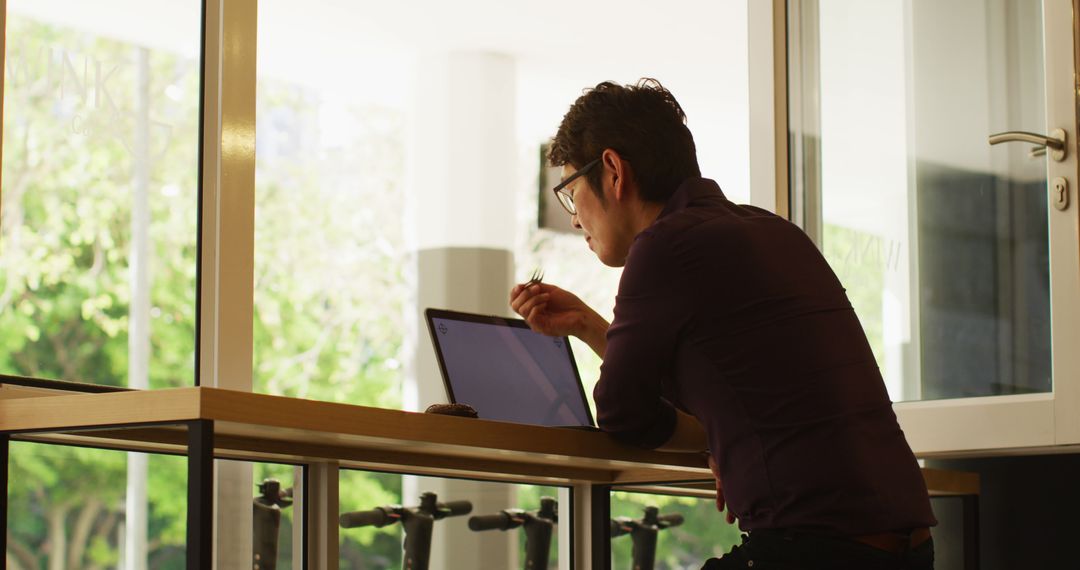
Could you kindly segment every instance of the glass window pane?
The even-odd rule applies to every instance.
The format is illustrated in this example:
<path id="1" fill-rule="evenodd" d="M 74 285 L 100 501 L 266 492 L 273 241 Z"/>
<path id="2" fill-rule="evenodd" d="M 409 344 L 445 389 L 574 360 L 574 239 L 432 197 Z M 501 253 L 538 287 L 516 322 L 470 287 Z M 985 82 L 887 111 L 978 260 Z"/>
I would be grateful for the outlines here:
<path id="1" fill-rule="evenodd" d="M 341 515 L 339 567 L 390 570 L 407 567 L 427 567 L 419 561 L 427 556 L 432 567 L 463 568 L 539 568 L 555 570 L 559 567 L 558 521 L 569 522 L 558 517 L 560 496 L 569 497 L 566 488 L 412 476 L 351 470 L 341 470 L 339 487 Z M 402 560 L 411 556 L 412 564 Z"/>
<path id="2" fill-rule="evenodd" d="M 135 387 L 190 386 L 194 381 L 194 351 L 198 166 L 200 2 L 120 2 L 126 17 L 76 0 L 12 0 L 8 2 L 4 98 L 2 219 L 0 223 L 0 373 Z"/>
<path id="3" fill-rule="evenodd" d="M 968 0 L 944 3 L 927 0 L 895 0 L 869 3 L 856 0 L 831 0 L 798 4 L 795 33 L 799 56 L 792 75 L 794 174 L 797 196 L 807 198 L 800 213 L 845 287 L 867 333 L 893 400 L 920 400 L 1051 391 L 1046 156 L 1029 156 L 1029 145 L 988 145 L 989 134 L 1012 130 L 1046 132 L 1041 3 L 1012 0 Z"/>
<path id="4" fill-rule="evenodd" d="M 392 569 L 401 568 L 402 546 L 402 533 L 400 524 L 392 524 L 381 527 L 368 526 L 339 529 L 339 568 L 357 568 Z M 402 476 L 398 474 L 370 472 L 344 469 L 339 472 L 339 505 L 342 514 L 357 511 L 369 511 L 378 507 L 402 503 Z"/>
<path id="5" fill-rule="evenodd" d="M 302 494 L 302 466 L 262 463 L 252 463 L 252 472 L 254 485 L 252 541 L 254 567 L 263 569 L 288 570 L 300 567 L 302 530 L 296 521 L 302 519 L 302 512 L 298 512 L 299 505 L 294 506 L 295 500 Z"/>
<path id="6" fill-rule="evenodd" d="M 144 454 L 14 441 L 10 444 L 8 501 L 8 559 L 22 568 L 126 568 L 127 557 L 133 552 L 143 552 L 150 568 L 184 568 L 186 553 L 187 466 L 185 457 Z M 134 540 L 137 532 L 146 538 L 141 541 Z"/>
<path id="7" fill-rule="evenodd" d="M 398 56 L 382 57 L 362 48 L 352 31 L 347 37 L 328 37 L 319 23 L 330 15 L 292 3 L 266 1 L 259 9 L 260 47 L 258 55 L 254 349 L 255 391 L 384 407 L 399 407 L 405 308 L 408 293 L 402 211 L 405 175 L 405 92 L 394 69 Z M 377 90 L 364 83 L 377 76 Z M 325 42 L 339 42 L 348 49 L 335 48 Z M 316 66 L 302 60 L 305 56 L 321 63 Z"/>
<path id="8" fill-rule="evenodd" d="M 612 568 L 698 569 L 710 558 L 718 558 L 729 552 L 732 547 L 741 543 L 741 533 L 737 525 L 724 522 L 724 515 L 716 510 L 715 500 L 698 498 L 619 491 L 611 494 L 611 513 L 617 527 L 613 532 L 612 545 Z M 645 557 L 649 549 L 645 546 L 652 540 L 656 540 L 655 557 L 651 560 Z M 655 525 L 655 520 L 664 521 L 659 525 Z M 654 509 L 656 514 L 652 515 L 647 511 Z M 642 546 L 635 550 L 635 543 Z M 659 527 L 654 534 L 653 527 Z"/>
<path id="9" fill-rule="evenodd" d="M 749 195 L 745 5 L 701 3 L 672 27 L 657 25 L 655 11 L 642 9 L 625 14 L 627 27 L 641 34 L 580 36 L 571 48 L 556 30 L 565 23 L 555 14 L 524 18 L 519 13 L 495 11 L 480 22 L 466 12 L 433 5 L 425 24 L 397 7 L 371 2 L 298 4 L 281 0 L 263 0 L 259 12 L 254 359 L 256 391 L 365 404 L 424 407 L 441 397 L 442 385 L 418 314 L 428 307 L 479 311 L 444 299 L 465 298 L 475 290 L 499 290 L 498 298 L 476 301 L 506 313 L 512 278 L 500 269 L 464 277 L 461 283 L 435 283 L 417 260 L 419 254 L 453 248 L 515 255 L 514 276 L 521 277 L 540 265 L 548 272 L 545 280 L 574 290 L 609 316 L 619 273 L 602 267 L 579 237 L 537 230 L 537 213 L 538 189 L 538 151 L 554 134 L 565 110 L 584 88 L 611 78 L 628 83 L 653 75 L 674 91 L 687 112 L 705 175 L 716 178 L 734 200 L 745 201 Z M 599 364 L 579 345 L 575 350 L 590 392 Z M 421 386 L 419 405 L 400 395 L 414 377 Z M 645 51 L 633 36 L 658 37 Z"/>
<path id="10" fill-rule="evenodd" d="M 187 459 L 183 456 L 144 454 L 61 445 L 13 442 L 10 447 L 8 498 L 8 552 L 9 567 L 26 569 L 49 568 L 143 568 L 178 570 L 186 567 Z M 263 568 L 291 569 L 300 554 L 295 544 L 301 533 L 292 525 L 297 515 L 292 507 L 293 488 L 300 486 L 301 467 L 289 465 L 253 463 L 249 472 L 257 485 L 252 488 L 252 501 L 239 519 L 253 522 L 254 553 L 246 545 L 241 552 L 229 553 L 241 559 L 259 555 Z M 273 566 L 269 563 L 270 555 L 277 555 Z"/>

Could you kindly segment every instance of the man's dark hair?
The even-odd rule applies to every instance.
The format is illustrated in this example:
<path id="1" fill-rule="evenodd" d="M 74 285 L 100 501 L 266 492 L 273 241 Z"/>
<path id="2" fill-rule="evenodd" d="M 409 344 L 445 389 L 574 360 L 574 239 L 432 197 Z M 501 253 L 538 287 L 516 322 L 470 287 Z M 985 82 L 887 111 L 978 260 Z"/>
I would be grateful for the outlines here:
<path id="1" fill-rule="evenodd" d="M 611 82 L 601 83 L 578 98 L 564 117 L 552 142 L 547 158 L 553 166 L 570 165 L 578 169 L 599 157 L 605 149 L 612 148 L 630 163 L 640 189 L 642 200 L 665 203 L 682 182 L 688 178 L 700 176 L 693 137 L 686 125 L 686 115 L 674 96 L 655 79 L 643 78 L 635 85 L 621 85 Z M 601 181 L 603 169 L 598 164 L 586 176 L 594 191 L 603 200 Z"/>

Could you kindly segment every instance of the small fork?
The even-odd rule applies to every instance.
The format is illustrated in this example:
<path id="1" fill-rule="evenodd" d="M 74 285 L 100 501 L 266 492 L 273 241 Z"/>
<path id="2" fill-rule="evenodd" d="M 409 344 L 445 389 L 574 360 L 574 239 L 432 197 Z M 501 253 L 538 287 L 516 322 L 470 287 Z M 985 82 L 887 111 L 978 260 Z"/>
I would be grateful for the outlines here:
<path id="1" fill-rule="evenodd" d="M 523 286 L 526 289 L 534 285 L 540 284 L 544 276 L 543 270 L 537 267 L 533 272 L 530 278 Z"/>

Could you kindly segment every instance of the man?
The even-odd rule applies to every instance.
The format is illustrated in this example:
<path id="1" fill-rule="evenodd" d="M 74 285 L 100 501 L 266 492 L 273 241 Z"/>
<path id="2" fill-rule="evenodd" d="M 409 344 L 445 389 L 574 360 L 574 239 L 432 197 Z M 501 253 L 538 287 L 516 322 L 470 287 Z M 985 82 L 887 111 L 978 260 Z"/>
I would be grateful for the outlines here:
<path id="1" fill-rule="evenodd" d="M 936 524 L 918 465 L 899 427 L 869 344 L 840 283 L 812 242 L 794 225 L 762 209 L 730 203 L 713 181 L 701 178 L 693 139 L 676 98 L 653 79 L 629 86 L 603 82 L 580 97 L 567 112 L 552 143 L 549 160 L 564 171 L 555 192 L 601 263 L 624 267 L 611 325 L 574 295 L 550 284 L 518 285 L 511 291 L 511 305 L 535 331 L 551 335 L 577 335 L 604 359 L 594 394 L 599 427 L 625 442 L 668 450 L 708 449 L 717 484 L 717 508 L 726 506 L 749 536 L 722 559 L 709 559 L 704 568 L 773 568 L 932 569 L 933 549 L 928 527 Z"/>

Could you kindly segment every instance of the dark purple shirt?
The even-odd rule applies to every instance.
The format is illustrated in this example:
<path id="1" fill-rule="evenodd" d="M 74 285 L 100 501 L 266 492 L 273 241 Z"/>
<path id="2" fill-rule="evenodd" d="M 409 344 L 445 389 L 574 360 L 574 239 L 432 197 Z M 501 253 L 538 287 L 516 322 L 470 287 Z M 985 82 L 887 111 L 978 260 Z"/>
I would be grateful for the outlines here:
<path id="1" fill-rule="evenodd" d="M 788 528 L 842 535 L 862 535 L 936 524 L 919 467 L 900 429 L 869 344 L 843 288 L 823 256 L 799 227 L 764 210 L 727 201 L 714 181 L 698 178 L 685 181 L 670 199 L 656 222 L 637 236 L 625 264 L 595 398 L 599 426 L 621 440 L 649 447 L 659 446 L 673 435 L 676 407 L 696 416 L 707 432 L 709 448 L 719 464 L 727 503 L 744 530 Z"/>

